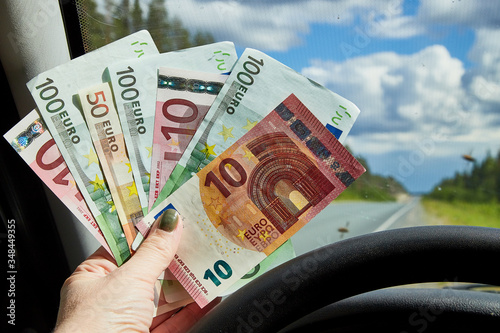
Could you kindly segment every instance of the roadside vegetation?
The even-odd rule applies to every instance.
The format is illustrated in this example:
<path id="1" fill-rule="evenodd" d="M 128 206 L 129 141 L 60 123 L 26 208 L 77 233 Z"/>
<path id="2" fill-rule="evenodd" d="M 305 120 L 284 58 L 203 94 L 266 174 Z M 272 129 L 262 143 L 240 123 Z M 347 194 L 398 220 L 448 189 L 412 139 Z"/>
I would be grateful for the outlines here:
<path id="1" fill-rule="evenodd" d="M 391 177 L 385 177 L 371 173 L 370 169 L 367 162 L 364 158 L 357 156 L 357 160 L 365 167 L 366 172 L 362 175 L 342 193 L 339 196 L 336 200 L 354 200 L 377 201 L 395 201 L 402 196 L 407 196 L 407 192 L 403 186 L 398 181 Z"/>
<path id="2" fill-rule="evenodd" d="M 479 226 L 500 228 L 500 204 L 494 203 L 460 202 L 462 201 L 447 202 L 445 201 L 432 199 L 425 197 L 422 201 L 423 205 L 427 212 L 435 216 L 441 220 L 446 224 L 453 225 L 458 225 Z"/>
<path id="3" fill-rule="evenodd" d="M 168 12 L 165 6 L 166 0 L 151 0 L 145 11 L 138 0 L 107 0 L 101 1 L 102 7 L 98 10 L 98 0 L 88 0 L 80 3 L 80 20 L 83 40 L 86 53 L 139 30 L 146 29 L 150 32 L 160 52 L 166 52 L 215 42 L 211 34 L 200 31 L 192 33 L 187 29 L 177 17 L 172 17 Z"/>
<path id="4" fill-rule="evenodd" d="M 425 208 L 429 213 L 439 218 L 446 224 L 461 225 L 495 227 L 500 227 L 500 151 L 495 158 L 490 154 L 480 163 L 470 156 L 464 154 L 464 158 L 472 164 L 471 171 L 460 173 L 456 173 L 453 178 L 443 180 L 440 184 L 435 187 L 432 192 L 425 196 L 422 201 Z"/>

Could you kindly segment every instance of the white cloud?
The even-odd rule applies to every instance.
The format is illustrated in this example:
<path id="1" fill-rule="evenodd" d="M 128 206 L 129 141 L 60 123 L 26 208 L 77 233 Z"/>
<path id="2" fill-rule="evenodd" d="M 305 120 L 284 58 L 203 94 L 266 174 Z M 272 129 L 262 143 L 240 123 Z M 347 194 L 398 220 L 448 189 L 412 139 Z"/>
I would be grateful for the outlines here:
<path id="1" fill-rule="evenodd" d="M 476 40 L 469 53 L 469 58 L 476 65 L 465 78 L 465 82 L 468 83 L 469 92 L 481 102 L 488 104 L 491 112 L 497 112 L 500 108 L 500 29 L 481 28 L 476 31 Z"/>
<path id="2" fill-rule="evenodd" d="M 217 1 L 183 0 L 181 6 L 177 0 L 167 0 L 167 7 L 170 15 L 180 18 L 185 25 L 194 31 L 198 30 L 211 32 L 218 40 L 231 40 L 240 45 L 257 48 L 266 51 L 283 51 L 301 44 L 309 32 L 311 24 L 318 23 L 324 23 L 334 25 L 349 25 L 353 23 L 356 17 L 363 15 L 390 16 L 401 13 L 400 0 L 371 1 L 359 0 L 340 0 L 336 1 L 320 0 L 270 1 Z"/>
<path id="3" fill-rule="evenodd" d="M 474 98 L 467 98 L 468 88 L 463 86 L 464 66 L 460 60 L 452 57 L 444 46 L 434 44 L 412 55 L 402 55 L 391 52 L 380 53 L 354 58 L 341 62 L 314 60 L 308 68 L 303 69 L 302 73 L 354 102 L 362 110 L 349 138 L 349 143 L 355 151 L 361 154 L 383 154 L 393 151 L 415 151 L 422 140 L 432 140 L 436 147 L 432 152 L 438 156 L 455 155 L 464 150 L 463 146 L 479 147 L 490 142 L 499 142 L 500 136 L 497 129 L 489 126 L 488 122 L 500 122 L 500 114 L 487 114 L 480 103 Z"/>
<path id="4" fill-rule="evenodd" d="M 408 16 L 395 16 L 383 20 L 375 21 L 365 23 L 374 27 L 371 35 L 374 37 L 385 38 L 395 38 L 399 39 L 408 38 L 423 34 L 427 32 L 427 28 L 419 22 L 412 17 Z"/>
<path id="5" fill-rule="evenodd" d="M 494 27 L 500 24 L 500 1 L 467 1 L 463 0 L 447 1 L 421 0 L 417 16 L 419 20 L 436 24 L 445 25 L 457 25 L 468 26 L 472 28 L 487 27 Z"/>
<path id="6" fill-rule="evenodd" d="M 370 10 L 360 14 L 362 19 L 361 27 L 368 36 L 372 37 L 402 39 L 427 34 L 441 35 L 443 32 L 443 28 L 452 29 L 459 27 L 466 27 L 475 29 L 482 28 L 490 28 L 492 29 L 500 27 L 500 1 L 485 1 L 477 2 L 456 0 L 452 1 L 421 0 L 416 15 L 405 15 L 401 9 L 400 1 L 395 0 L 386 4 L 385 10 L 378 9 L 378 11 Z"/>
<path id="7" fill-rule="evenodd" d="M 464 73 L 463 65 L 460 60 L 451 57 L 448 51 L 443 46 L 434 45 L 412 55 L 401 55 L 391 52 L 385 52 L 349 59 L 343 62 L 339 62 L 316 60 L 312 61 L 311 66 L 302 70 L 302 74 L 312 78 L 353 101 L 363 110 L 369 110 L 370 121 L 362 126 L 374 127 L 373 124 L 377 124 L 381 131 L 393 131 L 413 129 L 417 126 L 426 126 L 425 118 L 434 117 L 438 110 L 460 110 L 459 97 L 464 94 L 461 85 L 461 78 Z"/>

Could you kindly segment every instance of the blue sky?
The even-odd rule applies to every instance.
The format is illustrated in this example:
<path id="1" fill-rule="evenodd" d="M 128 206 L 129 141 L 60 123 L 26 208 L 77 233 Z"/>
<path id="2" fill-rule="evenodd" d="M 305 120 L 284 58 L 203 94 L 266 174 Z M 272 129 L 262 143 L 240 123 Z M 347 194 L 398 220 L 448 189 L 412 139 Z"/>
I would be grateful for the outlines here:
<path id="1" fill-rule="evenodd" d="M 382 0 L 378 1 L 362 0 L 233 0 L 227 1 L 205 0 L 166 0 L 169 15 L 178 17 L 192 32 L 201 30 L 211 32 L 218 41 L 229 40 L 235 43 L 240 54 L 246 46 L 258 49 L 354 102 L 362 110 L 346 142 L 354 151 L 367 159 L 370 169 L 375 173 L 394 176 L 412 192 L 429 192 L 444 177 L 452 177 L 456 171 L 469 170 L 471 166 L 462 158 L 462 154 L 470 154 L 480 160 L 489 152 L 496 155 L 500 146 L 500 18 L 500 1 L 442 0 Z M 150 1 L 144 1 L 145 10 Z"/>
<path id="2" fill-rule="evenodd" d="M 337 27 L 333 30 L 331 25 L 324 23 L 311 24 L 310 29 L 310 33 L 304 37 L 303 44 L 285 51 L 275 51 L 267 52 L 269 55 L 295 69 L 307 67 L 311 58 L 316 58 L 327 59 L 337 61 L 343 61 L 350 57 L 367 55 L 379 52 L 393 51 L 399 54 L 411 54 L 415 53 L 429 45 L 438 44 L 445 46 L 453 57 L 455 57 L 463 61 L 465 68 L 470 68 L 472 64 L 468 58 L 467 53 L 474 41 L 474 30 L 469 28 L 459 30 L 447 29 L 443 29 L 435 35 L 423 35 L 402 39 L 379 39 L 371 37 L 365 33 L 362 35 L 363 30 L 353 30 L 352 25 Z M 363 47 L 356 47 L 355 38 L 365 38 L 367 46 Z M 336 43 L 343 44 L 344 48 Z"/>

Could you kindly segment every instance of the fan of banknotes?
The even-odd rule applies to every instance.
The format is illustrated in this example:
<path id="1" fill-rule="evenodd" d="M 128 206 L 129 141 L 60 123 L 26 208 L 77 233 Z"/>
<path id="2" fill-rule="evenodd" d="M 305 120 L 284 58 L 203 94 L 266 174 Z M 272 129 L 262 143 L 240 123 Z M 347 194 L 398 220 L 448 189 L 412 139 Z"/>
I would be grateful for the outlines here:
<path id="1" fill-rule="evenodd" d="M 155 220 L 168 208 L 175 208 L 184 220 L 183 238 L 174 259 L 156 285 L 156 315 L 195 301 L 202 307 L 218 296 L 227 294 L 274 266 L 295 256 L 289 238 L 324 208 L 365 171 L 341 144 L 359 114 L 358 108 L 351 102 L 303 76 L 259 51 L 247 48 L 238 59 L 232 42 L 223 42 L 160 54 L 148 32 L 143 30 L 40 74 L 26 84 L 38 106 L 3 136 L 45 183 L 64 203 L 121 265 L 137 250 Z"/>

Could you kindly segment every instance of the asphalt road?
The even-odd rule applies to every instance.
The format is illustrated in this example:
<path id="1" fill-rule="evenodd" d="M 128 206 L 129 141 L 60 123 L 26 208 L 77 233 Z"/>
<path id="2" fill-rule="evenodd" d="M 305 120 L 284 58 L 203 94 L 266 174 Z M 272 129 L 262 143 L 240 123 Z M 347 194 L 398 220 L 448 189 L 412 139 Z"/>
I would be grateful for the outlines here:
<path id="1" fill-rule="evenodd" d="M 412 197 L 404 202 L 334 202 L 327 207 L 310 222 L 300 230 L 291 238 L 297 255 L 299 255 L 339 240 L 373 232 L 389 229 L 430 224 L 420 201 L 420 197 Z"/>

